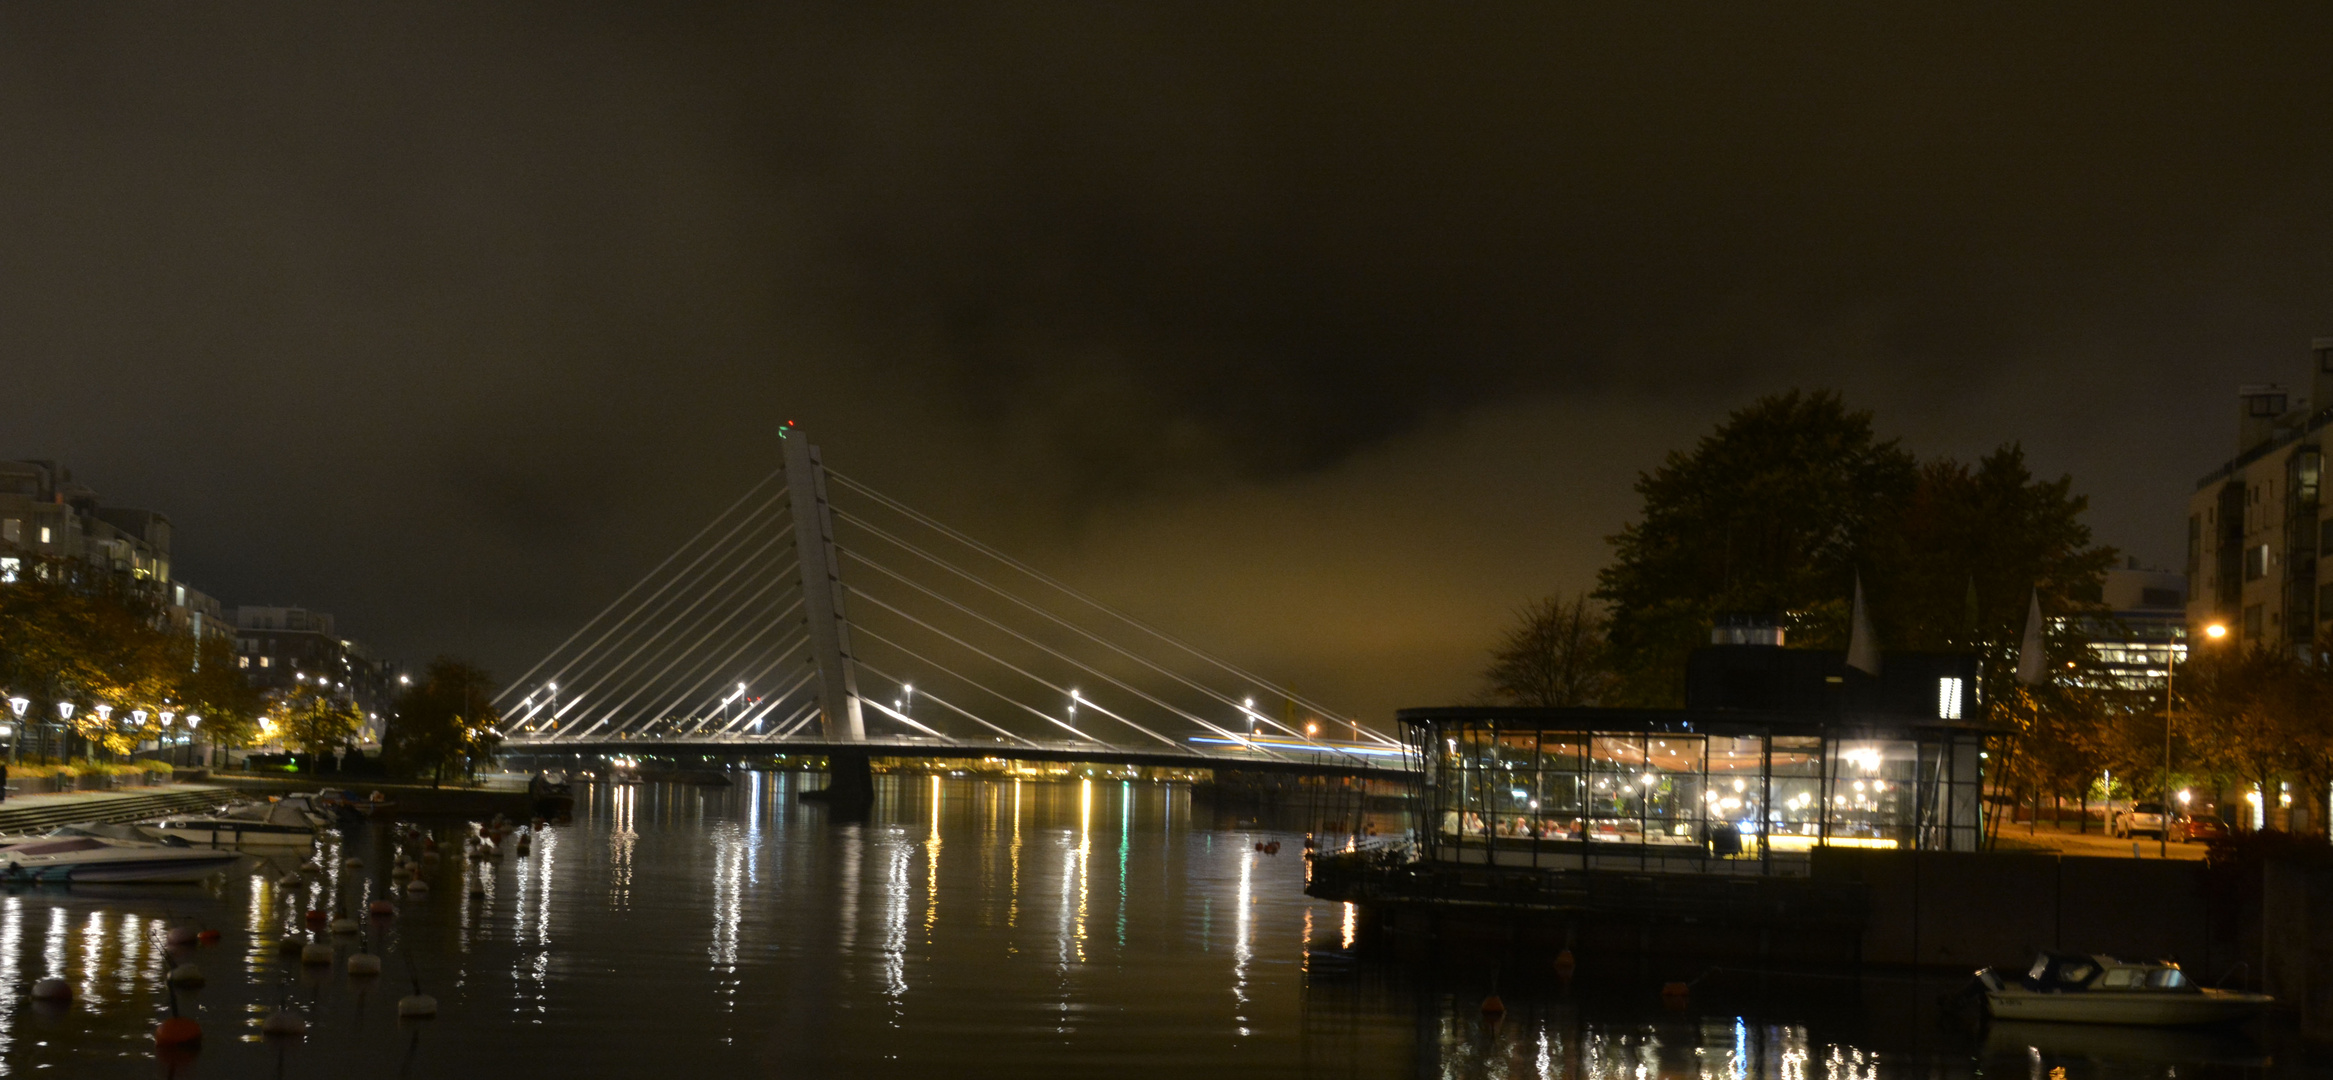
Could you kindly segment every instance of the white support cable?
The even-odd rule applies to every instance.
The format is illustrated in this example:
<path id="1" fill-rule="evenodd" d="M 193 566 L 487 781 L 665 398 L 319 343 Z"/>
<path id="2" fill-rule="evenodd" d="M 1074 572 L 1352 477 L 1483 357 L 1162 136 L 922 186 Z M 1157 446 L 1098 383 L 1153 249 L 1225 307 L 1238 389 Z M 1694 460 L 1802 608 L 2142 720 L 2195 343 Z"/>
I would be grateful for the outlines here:
<path id="1" fill-rule="evenodd" d="M 623 693 L 627 687 L 637 687 L 628 698 L 613 708 L 619 709 L 629 704 L 642 692 L 662 681 L 669 674 L 674 666 L 703 649 L 712 636 L 740 616 L 752 610 L 752 605 L 778 587 L 777 597 L 784 597 L 786 590 L 793 587 L 792 579 L 783 571 L 779 571 L 741 602 L 737 594 L 731 593 L 712 609 L 684 624 L 676 621 L 661 628 L 640 646 L 644 650 L 674 630 L 685 626 L 682 635 L 644 655 L 640 650 L 628 655 L 592 686 L 595 690 L 617 671 L 628 671 L 617 679 L 609 695 Z M 646 675 L 646 667 L 667 655 L 688 633 L 697 631 L 721 613 L 726 606 L 729 613 L 699 634 L 653 676 Z M 713 594 L 709 592 L 681 614 L 685 619 Z M 560 730 L 563 734 L 585 719 L 580 716 Z M 761 578 L 763 574 L 758 571 L 746 579 L 746 585 Z M 626 670 L 636 663 L 640 665 L 638 670 Z M 630 725 L 620 725 L 618 731 Z M 726 576 L 720 584 L 726 585 Z M 596 730 L 599 724 L 594 724 L 592 730 Z"/>
<path id="2" fill-rule="evenodd" d="M 782 577 L 766 583 L 755 593 L 747 597 L 718 622 L 699 635 L 652 676 L 631 681 L 635 687 L 629 696 L 612 708 L 609 715 L 630 705 L 643 694 L 672 685 L 672 669 L 685 663 L 680 678 L 701 672 L 721 671 L 729 661 L 774 630 L 778 631 L 778 641 L 783 642 L 787 636 L 783 628 L 769 627 L 744 637 L 731 654 L 709 668 L 704 652 L 707 646 L 741 615 L 757 610 L 764 596 L 774 587 L 785 585 L 777 595 L 782 597 L 791 585 Z M 700 673 L 698 680 L 678 698 L 659 709 L 620 724 L 610 732 L 611 736 L 631 729 L 634 725 L 666 714 L 678 701 L 695 692 L 709 675 Z M 798 600 L 780 616 L 789 615 L 800 604 Z M 671 649 L 669 644 L 658 656 Z"/>
<path id="3" fill-rule="evenodd" d="M 660 572 L 682 553 L 752 497 L 754 493 L 774 479 L 783 476 L 782 467 L 766 475 L 646 574 L 595 615 L 493 698 L 492 703 L 499 705 L 513 690 L 524 685 L 544 665 Z M 786 489 L 782 485 L 779 494 L 783 495 Z"/>
<path id="4" fill-rule="evenodd" d="M 757 722 L 771 715 L 818 674 L 814 665 L 806 657 L 804 661 L 806 666 L 803 674 L 799 676 L 781 693 L 769 699 L 760 712 L 744 718 L 750 722 Z M 814 707 L 818 704 L 814 695 L 808 704 Z M 772 735 L 760 737 L 767 738 L 774 737 L 775 727 Z"/>
<path id="5" fill-rule="evenodd" d="M 785 643 L 793 637 L 790 629 L 780 626 L 773 626 L 744 639 L 726 656 L 706 669 L 703 675 L 653 714 L 668 714 L 684 700 L 698 692 L 708 680 L 719 678 L 722 690 L 728 688 L 726 672 L 731 664 L 750 646 L 772 630 L 777 630 L 776 643 Z M 795 603 L 779 614 L 778 619 L 783 620 L 800 608 L 802 601 L 798 598 Z M 743 682 L 749 683 L 767 673 L 771 665 L 766 664 L 759 671 L 749 674 Z M 782 657 L 810 638 L 805 633 L 800 641 L 788 646 L 778 655 Z M 694 730 L 701 730 L 708 721 L 701 719 Z"/>
<path id="6" fill-rule="evenodd" d="M 785 729 L 787 724 L 792 724 L 806 712 L 814 714 L 818 704 L 814 698 L 793 713 L 785 720 L 771 726 L 770 734 L 750 737 L 757 741 L 765 743 L 777 742 L 783 738 L 780 731 Z M 810 676 L 815 677 L 815 671 L 811 671 Z M 807 682 L 806 678 L 796 685 Z"/>
<path id="7" fill-rule="evenodd" d="M 681 661 L 703 649 L 705 642 L 742 614 L 753 609 L 753 605 L 773 588 L 785 583 L 785 579 L 781 576 L 772 579 L 733 608 L 729 615 L 699 636 L 655 674 L 643 680 L 628 680 L 639 688 L 602 714 L 600 719 L 577 737 L 589 736 L 621 710 L 628 706 L 651 687 L 661 683 Z M 657 652 L 658 657 L 671 650 L 669 644 Z M 619 731 L 630 726 L 628 722 L 618 727 Z M 648 662 L 653 663 L 654 656 Z"/>
<path id="8" fill-rule="evenodd" d="M 597 669 L 586 686 L 595 690 L 612 682 L 619 691 L 639 675 L 635 665 L 646 666 L 669 650 L 673 643 L 664 640 L 677 632 L 683 639 L 738 600 L 738 591 L 761 581 L 765 592 L 770 584 L 791 581 L 790 563 L 772 566 L 757 559 L 776 543 L 775 538 L 771 543 L 730 568 L 717 580 L 699 587 L 687 606 L 658 623 L 646 637 L 636 643 L 627 642 L 628 651 L 594 658 L 587 670 Z M 712 606 L 700 614 L 709 602 Z"/>
<path id="9" fill-rule="evenodd" d="M 830 468 L 825 471 L 828 477 L 914 521 L 920 523 L 1017 570 L 1103 613 L 1288 700 L 1302 704 L 1325 717 L 1363 730 L 1356 721 L 1290 691 L 1113 608 L 973 538 L 924 515 Z M 1393 746 L 1394 742 L 1371 730 L 1371 736 Z"/>
<path id="10" fill-rule="evenodd" d="M 903 723 L 925 732 L 937 738 L 946 739 L 943 734 L 912 719 L 902 712 L 862 695 L 861 700 L 862 707 L 873 707 L 876 711 L 889 715 Z"/>
<path id="11" fill-rule="evenodd" d="M 781 651 L 773 655 L 760 667 L 748 673 L 743 681 L 749 683 L 760 682 L 771 677 L 772 673 L 792 655 L 809 643 L 809 636 L 805 635 Z M 724 735 L 749 721 L 755 714 L 755 703 L 748 701 L 739 709 L 737 717 L 726 724 L 716 735 Z"/>
<path id="12" fill-rule="evenodd" d="M 989 721 L 953 704 L 928 689 L 921 694 L 948 709 L 1007 738 L 1016 740 L 1033 747 L 1038 743 Z M 962 681 L 970 681 L 940 665 L 935 664 L 900 645 L 868 631 L 869 636 L 895 650 L 925 663 Z M 865 671 L 902 686 L 906 685 L 905 681 L 889 674 L 863 660 L 855 660 Z"/>
<path id="13" fill-rule="evenodd" d="M 586 653 L 580 653 L 561 668 L 562 679 L 570 668 L 580 672 L 568 681 L 596 689 L 613 679 L 620 687 L 629 676 L 621 674 L 625 668 L 677 627 L 695 625 L 687 622 L 696 611 L 743 573 L 748 583 L 771 570 L 764 559 L 785 540 L 790 525 L 765 540 L 759 548 L 741 547 L 725 553 L 706 573 L 726 567 L 726 571 L 708 585 L 704 577 L 694 579 L 687 590 L 662 601 L 648 618 L 627 629 L 611 644 L 604 634 Z M 677 613 L 667 614 L 673 604 L 688 601 Z"/>
<path id="14" fill-rule="evenodd" d="M 1021 633 L 875 562 L 864 554 L 838 545 L 838 549 L 868 566 L 950 606 L 983 623 L 1074 667 L 1201 727 L 1227 738 L 1235 738 L 1232 734 L 1197 715 L 1170 704 L 1104 672 Z M 1188 747 L 1117 716 L 1130 727 L 1182 749 Z M 869 595 L 869 600 L 937 633 L 936 629 Z M 861 595 L 868 594 L 846 583 L 846 587 Z"/>
<path id="15" fill-rule="evenodd" d="M 717 733 L 715 737 L 725 737 L 750 723 L 756 722 L 775 709 L 816 675 L 812 668 L 796 678 L 795 682 L 775 695 L 764 697 L 768 704 L 759 706 L 759 711 L 752 709 L 743 710 L 737 719 Z M 775 658 L 756 674 L 754 678 L 766 677 L 776 666 L 809 641 L 806 634 L 802 640 Z"/>
<path id="16" fill-rule="evenodd" d="M 1102 706 L 1092 698 L 1073 691 L 1072 699 L 1075 706 L 1090 708 L 1121 723 L 1156 739 L 1181 752 L 1195 755 L 1199 753 L 1186 743 L 1180 743 L 1142 727 L 1129 719 Z"/>
<path id="17" fill-rule="evenodd" d="M 1254 711 L 1233 697 L 1140 655 L 1081 626 L 1024 599 L 983 578 L 845 511 L 836 509 L 836 517 L 937 566 L 1055 624 L 1073 632 L 1136 663 L 1231 707 L 1250 713 Z M 1326 719 L 1351 726 L 1356 732 L 1364 730 L 1355 721 L 1317 709 Z M 1370 730 L 1368 737 L 1390 747 L 1394 742 Z M 865 554 L 846 548 L 840 548 L 856 558 L 871 562 Z M 898 572 L 876 565 L 876 569 L 906 580 Z M 1173 708 L 1154 700 L 1161 708 Z M 1282 728 L 1294 737 L 1293 729 Z"/>
<path id="18" fill-rule="evenodd" d="M 964 649 L 1012 671 L 1031 681 L 1065 695 L 1068 690 L 929 624 L 845 582 L 844 587 L 854 594 L 956 644 Z M 1107 744 L 1039 709 L 1034 708 L 974 680 L 964 679 L 969 683 L 1087 740 L 1103 745 Z M 864 630 L 863 624 L 853 621 L 849 624 L 854 631 Z"/>
<path id="19" fill-rule="evenodd" d="M 742 518 L 708 548 L 647 597 L 622 618 L 613 623 L 577 655 L 588 655 L 605 643 L 609 636 L 621 628 L 665 592 L 691 572 L 709 555 L 720 549 L 743 528 L 772 508 L 788 491 L 782 485 L 778 492 Z M 649 581 L 667 565 L 699 540 L 725 517 L 736 509 L 734 503 L 729 509 L 685 543 L 646 577 L 637 582 L 599 615 L 594 616 L 593 623 L 602 617 L 618 603 Z M 578 630 L 535 665 L 519 680 L 509 685 L 494 699 L 498 702 L 515 690 L 527 684 L 527 680 L 565 649 L 591 625 L 587 622 L 586 626 Z M 548 677 L 548 681 L 554 682 L 565 676 L 566 670 L 574 664 L 572 660 Z M 789 521 L 785 529 L 792 528 Z M 768 483 L 766 476 L 762 483 Z M 756 484 L 756 490 L 762 485 Z M 784 529 L 779 534 L 784 536 Z"/>
<path id="20" fill-rule="evenodd" d="M 728 686 L 726 673 L 731 663 L 745 653 L 746 649 L 772 630 L 778 631 L 774 645 L 785 644 L 785 648 L 777 652 L 760 668 L 746 674 L 741 681 L 748 684 L 763 679 L 775 665 L 809 640 L 807 633 L 796 639 L 790 629 L 780 626 L 773 626 L 744 639 L 729 654 L 705 670 L 698 679 L 650 715 L 668 715 L 685 699 L 695 694 L 709 681 L 718 678 L 723 689 Z M 711 721 L 699 710 L 700 719 L 691 732 L 701 731 Z M 802 605 L 799 599 L 779 615 L 780 620 L 789 616 Z"/>
<path id="21" fill-rule="evenodd" d="M 707 586 L 700 579 L 689 591 L 675 596 L 660 605 L 654 615 L 660 618 L 668 607 L 694 593 L 695 599 L 679 612 L 659 624 L 644 622 L 628 631 L 603 654 L 580 654 L 561 669 L 560 676 L 581 662 L 583 672 L 590 672 L 613 659 L 613 665 L 581 677 L 589 680 L 585 685 L 595 689 L 678 625 L 706 602 L 713 598 L 739 574 L 751 570 L 748 583 L 768 570 L 756 567 L 761 558 L 777 547 L 790 531 L 790 524 L 770 537 L 759 549 L 741 549 L 724 555 L 715 568 L 731 562 L 733 556 L 742 555 L 719 580 Z M 634 644 L 633 640 L 643 630 L 652 625 L 656 627 L 646 640 Z M 596 650 L 606 640 L 604 636 L 591 647 Z M 618 649 L 630 649 L 618 656 Z"/>
<path id="22" fill-rule="evenodd" d="M 820 715 L 818 702 L 814 699 L 789 718 L 784 729 L 772 738 L 779 739 L 789 737 L 812 719 Z"/>

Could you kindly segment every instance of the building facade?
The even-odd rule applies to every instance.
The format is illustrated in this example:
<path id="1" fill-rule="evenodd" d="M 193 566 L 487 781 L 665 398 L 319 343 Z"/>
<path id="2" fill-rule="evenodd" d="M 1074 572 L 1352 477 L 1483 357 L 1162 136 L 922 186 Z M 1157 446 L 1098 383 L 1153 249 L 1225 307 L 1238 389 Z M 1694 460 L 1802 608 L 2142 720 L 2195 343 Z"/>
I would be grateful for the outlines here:
<path id="1" fill-rule="evenodd" d="M 2326 427 L 2333 422 L 2333 337 L 2312 341 L 2310 395 L 2305 399 L 2274 383 L 2239 388 L 2236 456 L 2197 482 L 2188 507 L 2188 578 L 2195 584 L 2185 610 L 2190 625 L 2220 622 L 2242 641 L 2285 649 L 2313 643 L 2333 608 L 2333 576 L 2320 581 L 2318 561 L 2333 550 L 2333 521 L 2327 520 L 2322 491 Z"/>
<path id="2" fill-rule="evenodd" d="M 0 583 L 14 582 L 29 574 L 65 574 L 76 582 L 93 585 L 101 581 L 124 584 L 155 602 L 171 630 L 191 636 L 224 639 L 232 636 L 220 602 L 174 576 L 171 554 L 174 526 L 169 516 L 153 510 L 106 506 L 96 491 L 74 481 L 70 470 L 50 460 L 0 461 Z"/>
<path id="3" fill-rule="evenodd" d="M 334 616 L 302 607 L 245 605 L 232 610 L 238 662 L 250 684 L 269 693 L 282 693 L 304 685 L 314 685 L 355 702 L 368 718 L 360 743 L 379 743 L 381 717 L 388 714 L 398 674 L 394 666 L 373 660 L 361 643 L 337 636 Z"/>
<path id="4" fill-rule="evenodd" d="M 2108 612 L 2103 618 L 2089 620 L 2082 630 L 2107 685 L 2116 689 L 2161 692 L 2173 659 L 2184 662 L 2187 652 L 2188 577 L 2178 572 L 2143 567 L 2134 557 L 2125 566 L 2109 568 L 2104 576 L 2101 599 Z"/>
<path id="5" fill-rule="evenodd" d="M 1974 656 L 1888 653 L 1877 677 L 1847 667 L 1845 653 L 1722 642 L 1691 658 L 1684 709 L 1454 707 L 1404 710 L 1398 716 L 1423 789 L 1420 853 L 1429 862 L 1553 870 L 1591 870 L 1805 876 L 1814 847 L 1977 850 L 1982 836 L 1983 729 Z"/>

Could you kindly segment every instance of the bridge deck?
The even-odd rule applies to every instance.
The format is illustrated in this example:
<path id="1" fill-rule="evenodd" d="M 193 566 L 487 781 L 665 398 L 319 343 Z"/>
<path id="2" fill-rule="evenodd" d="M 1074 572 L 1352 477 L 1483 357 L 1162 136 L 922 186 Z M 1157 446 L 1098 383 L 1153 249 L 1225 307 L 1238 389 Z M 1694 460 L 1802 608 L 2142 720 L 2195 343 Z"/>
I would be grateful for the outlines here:
<path id="1" fill-rule="evenodd" d="M 780 739 L 740 737 L 656 738 L 602 740 L 536 739 L 522 737 L 506 739 L 500 746 L 505 755 L 636 756 L 730 758 L 858 752 L 874 757 L 978 758 L 1033 761 L 1088 762 L 1173 768 L 1195 768 L 1399 779 L 1411 774 L 1401 757 L 1359 752 L 1335 746 L 1303 751 L 1278 747 L 1263 752 L 1234 749 L 1177 752 L 1164 748 L 1154 752 L 1077 742 L 973 743 L 933 739 L 889 738 L 852 742 L 797 738 Z"/>

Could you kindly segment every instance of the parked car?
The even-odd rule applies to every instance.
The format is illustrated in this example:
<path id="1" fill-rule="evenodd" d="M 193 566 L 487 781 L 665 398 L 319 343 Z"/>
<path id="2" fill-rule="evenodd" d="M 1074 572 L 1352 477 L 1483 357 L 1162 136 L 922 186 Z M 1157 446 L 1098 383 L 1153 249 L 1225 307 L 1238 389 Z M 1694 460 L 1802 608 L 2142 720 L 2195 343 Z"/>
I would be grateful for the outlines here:
<path id="1" fill-rule="evenodd" d="M 2141 835 L 2164 837 L 2166 827 L 2166 816 L 2163 804 L 2155 802 L 2138 802 L 2127 808 L 2116 811 L 2109 825 L 2110 836 L 2125 838 Z"/>
<path id="2" fill-rule="evenodd" d="M 2186 843 L 2198 840 L 2208 841 L 2225 837 L 2228 831 L 2225 825 L 2209 807 L 2201 811 L 2176 816 L 2171 826 L 2169 839 L 2176 842 Z"/>

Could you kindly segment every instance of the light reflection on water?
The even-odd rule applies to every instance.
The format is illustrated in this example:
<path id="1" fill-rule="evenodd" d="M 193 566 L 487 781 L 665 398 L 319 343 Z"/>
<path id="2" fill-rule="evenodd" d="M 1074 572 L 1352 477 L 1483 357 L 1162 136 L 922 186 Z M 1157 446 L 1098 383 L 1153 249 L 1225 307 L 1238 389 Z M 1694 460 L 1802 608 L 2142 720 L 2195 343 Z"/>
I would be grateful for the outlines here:
<path id="1" fill-rule="evenodd" d="M 886 777 L 873 822 L 830 826 L 822 808 L 796 801 L 804 776 L 750 773 L 731 789 L 626 785 L 584 790 L 575 823 L 537 838 L 529 855 L 471 864 L 447 829 L 430 899 L 406 902 L 397 920 L 370 926 L 362 944 L 385 958 L 389 975 L 370 981 L 299 963 L 275 946 L 309 912 L 357 911 L 387 888 L 390 851 L 362 831 L 318 851 L 319 870 L 294 888 L 278 884 L 298 860 L 259 861 L 206 887 L 30 889 L 0 899 L 0 1075 L 156 1076 L 149 1027 L 168 1010 L 166 931 L 190 923 L 222 930 L 223 942 L 191 953 L 210 979 L 179 1002 L 205 1025 L 209 1044 L 173 1076 L 384 1076 L 681 1075 L 701 1070 L 776 1076 L 1239 1075 L 1481 1078 L 1819 1080 L 2026 1075 L 2043 1061 L 2081 1076 L 2171 1077 L 2170 1062 L 2246 1063 L 2262 1056 L 2246 1043 L 2111 1039 L 2093 1046 L 2055 1033 L 1953 1043 L 1917 1004 L 1941 990 L 1836 992 L 1810 1005 L 1785 992 L 1759 999 L 1806 1022 L 1743 1020 L 1720 999 L 1695 1016 L 1626 1008 L 1644 988 L 1510 986 L 1503 1020 L 1482 1018 L 1483 978 L 1434 976 L 1354 959 L 1359 912 L 1303 898 L 1299 836 L 1195 823 L 1188 789 L 1113 781 L 1053 783 Z M 262 1041 L 257 1026 L 280 1001 L 303 1008 L 313 1027 L 304 1043 Z M 399 1024 L 391 1004 L 417 980 L 442 1001 L 437 1021 Z M 50 972 L 68 975 L 80 997 L 64 1008 L 24 1001 L 23 987 Z M 1263 855 L 1255 845 L 1277 839 L 1289 855 Z M 340 939 L 336 961 L 360 947 Z"/>

